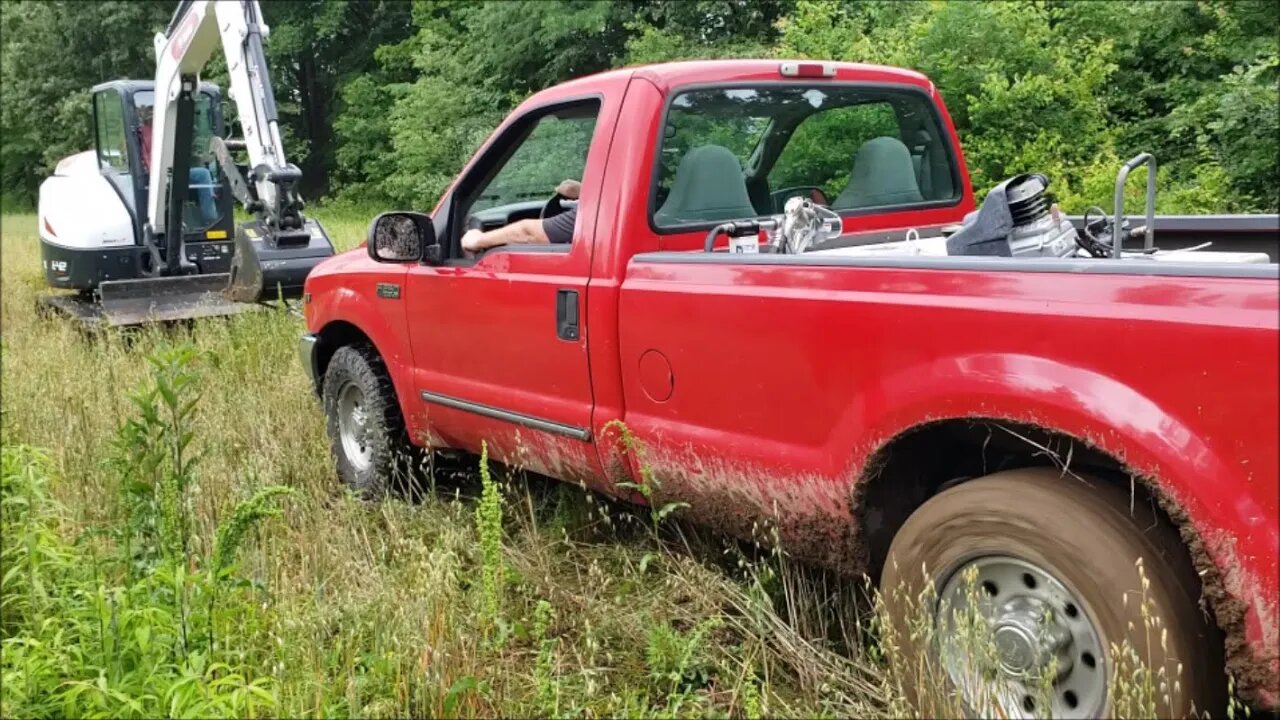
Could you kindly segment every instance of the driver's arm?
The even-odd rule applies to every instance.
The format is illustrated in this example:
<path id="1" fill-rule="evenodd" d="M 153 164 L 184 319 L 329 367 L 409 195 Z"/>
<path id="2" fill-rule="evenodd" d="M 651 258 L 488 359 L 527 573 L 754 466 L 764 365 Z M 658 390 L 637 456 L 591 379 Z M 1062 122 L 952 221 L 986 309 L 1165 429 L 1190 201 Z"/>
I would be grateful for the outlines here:
<path id="1" fill-rule="evenodd" d="M 462 248 L 470 253 L 498 246 L 512 244 L 549 244 L 549 238 L 543 226 L 543 221 L 536 219 L 524 219 L 487 232 L 476 229 L 467 231 L 461 238 Z"/>

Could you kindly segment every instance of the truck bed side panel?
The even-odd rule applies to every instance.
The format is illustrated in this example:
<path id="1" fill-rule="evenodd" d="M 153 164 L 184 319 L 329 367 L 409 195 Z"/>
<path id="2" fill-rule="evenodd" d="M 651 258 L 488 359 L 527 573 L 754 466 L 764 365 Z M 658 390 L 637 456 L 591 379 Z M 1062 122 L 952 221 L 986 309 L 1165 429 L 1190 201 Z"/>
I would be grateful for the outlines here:
<path id="1" fill-rule="evenodd" d="M 1276 636 L 1277 456 L 1277 334 L 1280 312 L 1275 280 L 1038 272 L 998 272 L 655 261 L 633 258 L 621 291 L 619 316 L 627 425 L 652 448 L 649 461 L 669 493 L 693 504 L 694 515 L 747 533 L 760 515 L 776 515 L 787 544 L 833 566 L 850 562 L 860 552 L 850 510 L 853 487 L 876 449 L 911 427 L 947 418 L 992 418 L 1028 423 L 1069 434 L 1110 454 L 1157 484 L 1159 490 L 1187 513 L 1225 579 L 1226 590 L 1246 606 L 1246 632 L 1256 660 L 1275 666 L 1280 644 Z M 673 389 L 668 399 L 654 401 L 653 352 L 666 359 Z"/>

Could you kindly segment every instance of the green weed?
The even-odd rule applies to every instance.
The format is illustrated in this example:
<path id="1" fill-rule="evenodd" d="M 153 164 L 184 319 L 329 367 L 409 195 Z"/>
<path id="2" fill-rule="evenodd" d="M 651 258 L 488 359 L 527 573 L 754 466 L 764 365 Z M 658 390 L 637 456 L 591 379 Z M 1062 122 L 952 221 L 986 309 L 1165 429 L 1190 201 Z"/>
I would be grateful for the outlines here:
<path id="1" fill-rule="evenodd" d="M 133 395 L 137 415 L 120 426 L 116 444 L 123 454 L 114 461 L 125 502 L 125 532 L 115 534 L 118 542 L 102 548 L 64 541 L 55 530 L 63 508 L 46 492 L 54 471 L 43 455 L 23 445 L 6 445 L 3 450 L 4 536 L 23 538 L 22 553 L 6 551 L 3 596 L 8 623 L 3 641 L 1 713 L 7 717 L 64 716 L 148 717 L 166 715 L 270 714 L 276 706 L 271 680 L 246 663 L 240 639 L 257 631 L 263 622 L 253 590 L 237 583 L 228 571 L 238 542 L 255 518 L 271 514 L 263 499 L 238 506 L 233 518 L 218 530 L 223 542 L 218 566 L 191 552 L 188 496 L 196 480 L 190 421 L 198 403 L 190 348 L 176 347 L 152 356 L 153 384 Z M 85 540 L 105 535 L 89 532 Z"/>
<path id="2" fill-rule="evenodd" d="M 487 445 L 483 445 L 479 468 L 482 487 L 482 494 L 475 511 L 475 520 L 480 542 L 482 555 L 480 574 L 484 612 L 489 621 L 496 625 L 501 619 L 501 609 L 505 575 L 502 551 L 502 507 L 500 494 L 489 467 Z"/>

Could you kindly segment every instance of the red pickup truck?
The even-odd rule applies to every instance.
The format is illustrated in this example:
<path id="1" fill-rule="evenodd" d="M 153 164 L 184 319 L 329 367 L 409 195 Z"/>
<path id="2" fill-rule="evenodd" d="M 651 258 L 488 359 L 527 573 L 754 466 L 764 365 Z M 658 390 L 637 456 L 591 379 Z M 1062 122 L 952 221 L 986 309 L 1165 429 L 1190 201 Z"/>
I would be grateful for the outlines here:
<path id="1" fill-rule="evenodd" d="M 1279 272 L 1264 254 L 1158 251 L 1159 229 L 1123 229 L 1122 217 L 1085 219 L 1077 242 L 1036 176 L 1021 176 L 994 189 L 978 209 L 953 124 L 935 87 L 919 73 L 878 66 L 820 62 L 708 61 L 629 68 L 578 79 L 535 94 L 514 111 L 472 158 L 431 213 L 387 212 L 373 221 L 367 246 L 324 261 L 306 280 L 302 360 L 323 400 L 340 478 L 362 495 L 380 495 L 405 460 L 430 448 L 479 452 L 483 441 L 495 458 L 630 500 L 643 462 L 655 482 L 652 502 L 683 501 L 690 517 L 743 536 L 769 524 L 792 555 L 851 575 L 870 574 L 887 591 L 932 583 L 942 597 L 961 601 L 961 578 L 977 578 L 999 650 L 1006 713 L 1028 712 L 1030 676 L 1053 667 L 1052 714 L 1093 718 L 1110 707 L 1111 647 L 1129 639 L 1148 662 L 1182 673 L 1170 713 L 1221 705 L 1226 665 L 1241 693 L 1257 706 L 1280 706 L 1280 627 L 1277 620 Z M 547 232 L 473 255 L 459 241 L 468 229 L 490 230 L 575 212 L 571 242 L 549 243 Z M 1167 642 L 1146 642 L 1137 612 L 1144 581 L 1148 607 L 1164 618 Z M 551 192 L 565 178 L 582 180 L 576 203 Z M 640 454 L 618 440 L 622 425 L 639 441 Z"/>

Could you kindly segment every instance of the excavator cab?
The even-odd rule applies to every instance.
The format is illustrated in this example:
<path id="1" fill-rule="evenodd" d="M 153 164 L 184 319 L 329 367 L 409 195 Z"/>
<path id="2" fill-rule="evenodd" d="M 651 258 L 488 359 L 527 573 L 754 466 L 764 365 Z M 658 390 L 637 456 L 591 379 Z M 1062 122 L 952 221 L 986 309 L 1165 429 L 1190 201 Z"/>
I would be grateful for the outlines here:
<path id="1" fill-rule="evenodd" d="M 189 154 L 189 166 L 182 215 L 182 229 L 188 260 L 196 266 L 196 274 L 229 273 L 233 249 L 234 227 L 234 201 L 224 172 L 209 149 L 212 138 L 221 134 L 223 123 L 220 88 L 210 83 L 201 83 L 195 96 L 190 146 L 175 151 Z M 116 190 L 129 211 L 135 245 L 142 247 L 145 228 L 150 221 L 147 204 L 152 156 L 151 145 L 155 98 L 152 81 L 117 80 L 93 87 L 94 136 L 99 167 L 104 177 Z M 139 263 L 143 276 L 154 270 L 149 252 L 139 252 Z M 158 248 L 159 260 L 164 260 L 165 248 Z"/>

